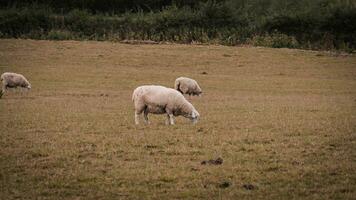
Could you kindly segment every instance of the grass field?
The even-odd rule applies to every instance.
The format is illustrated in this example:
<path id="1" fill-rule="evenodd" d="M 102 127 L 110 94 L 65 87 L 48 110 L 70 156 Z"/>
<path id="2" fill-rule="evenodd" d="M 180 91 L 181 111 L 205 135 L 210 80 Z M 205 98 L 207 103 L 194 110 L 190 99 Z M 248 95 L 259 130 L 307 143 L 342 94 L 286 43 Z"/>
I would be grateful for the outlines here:
<path id="1" fill-rule="evenodd" d="M 11 71 L 24 74 L 32 84 L 32 90 L 28 92 L 17 90 L 6 93 L 0 101 L 0 199 L 242 199 L 356 199 L 356 56 L 297 50 L 239 47 L 183 45 L 134 45 L 104 42 L 96 42 L 12 40 L 0 40 L 0 72 Z M 134 88 L 144 84 L 157 84 L 173 87 L 174 79 L 180 76 L 192 77 L 199 82 L 204 92 L 202 97 L 193 97 L 191 101 L 201 115 L 201 120 L 195 125 L 181 117 L 176 118 L 176 126 L 165 126 L 165 115 L 149 115 L 151 125 L 134 126 L 134 111 L 131 95 Z M 221 165 L 202 165 L 201 161 L 219 158 L 224 159 Z"/>

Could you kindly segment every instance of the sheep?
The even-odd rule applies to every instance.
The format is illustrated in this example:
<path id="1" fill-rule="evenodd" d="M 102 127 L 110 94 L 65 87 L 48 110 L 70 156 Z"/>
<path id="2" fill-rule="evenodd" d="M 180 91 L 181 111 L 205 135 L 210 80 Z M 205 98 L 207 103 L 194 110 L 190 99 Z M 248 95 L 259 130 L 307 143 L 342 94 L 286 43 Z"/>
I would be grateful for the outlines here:
<path id="1" fill-rule="evenodd" d="M 136 88 L 132 95 L 132 101 L 134 102 L 135 112 L 135 124 L 138 125 L 139 123 L 139 116 L 143 111 L 144 115 L 144 122 L 148 125 L 148 113 L 157 114 L 167 114 L 166 124 L 174 125 L 174 117 L 172 116 L 177 116 L 181 115 L 185 117 L 190 119 L 194 125 L 199 120 L 200 115 L 193 105 L 186 100 L 183 95 L 174 89 L 156 85 L 144 85 Z"/>
<path id="2" fill-rule="evenodd" d="M 188 94 L 189 96 L 194 95 L 200 96 L 202 92 L 202 91 L 199 85 L 195 80 L 185 77 L 180 77 L 175 80 L 174 88 L 178 91 L 184 95 L 184 94 Z"/>
<path id="3" fill-rule="evenodd" d="M 6 89 L 9 88 L 15 88 L 20 87 L 28 89 L 28 90 L 31 89 L 31 85 L 29 82 L 23 75 L 10 72 L 6 72 L 1 75 L 2 89 L 0 92 L 0 99 L 3 94 L 4 94 Z"/>

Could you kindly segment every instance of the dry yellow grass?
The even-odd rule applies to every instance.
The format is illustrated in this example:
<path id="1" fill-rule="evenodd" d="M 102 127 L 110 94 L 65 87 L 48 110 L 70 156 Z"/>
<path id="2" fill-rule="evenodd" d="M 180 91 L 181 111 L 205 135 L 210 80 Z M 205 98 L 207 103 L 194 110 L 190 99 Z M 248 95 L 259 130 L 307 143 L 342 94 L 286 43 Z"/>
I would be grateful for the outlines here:
<path id="1" fill-rule="evenodd" d="M 0 199 L 227 199 L 354 199 L 356 195 L 356 56 L 335 56 L 328 53 L 296 50 L 241 47 L 174 45 L 133 45 L 104 42 L 95 42 L 11 40 L 0 40 L 0 72 L 12 71 L 24 74 L 32 84 L 32 89 L 29 93 L 17 91 L 7 92 L 0 101 Z M 164 126 L 165 116 L 150 116 L 151 125 L 134 126 L 134 111 L 130 96 L 134 88 L 143 84 L 158 84 L 173 87 L 175 78 L 183 75 L 197 79 L 205 93 L 201 98 L 192 98 L 192 102 L 201 115 L 201 119 L 195 127 L 183 118 L 178 118 L 175 126 Z M 201 161 L 223 157 L 223 165 L 201 165 Z"/>

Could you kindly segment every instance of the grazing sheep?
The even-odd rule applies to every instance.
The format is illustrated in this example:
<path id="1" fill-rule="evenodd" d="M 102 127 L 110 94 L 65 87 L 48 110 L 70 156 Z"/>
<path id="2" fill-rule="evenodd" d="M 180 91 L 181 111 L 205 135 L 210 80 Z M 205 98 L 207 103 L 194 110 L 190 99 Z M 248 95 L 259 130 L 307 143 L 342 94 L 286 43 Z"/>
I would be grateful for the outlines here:
<path id="1" fill-rule="evenodd" d="M 0 99 L 3 94 L 4 94 L 6 89 L 9 88 L 15 88 L 20 87 L 24 88 L 31 89 L 31 86 L 27 79 L 23 76 L 23 75 L 10 72 L 6 72 L 1 75 L 2 89 L 0 92 Z"/>
<path id="2" fill-rule="evenodd" d="M 197 110 L 193 106 L 193 105 L 186 100 L 182 94 L 177 91 L 173 89 L 161 86 L 153 85 L 145 85 L 136 88 L 132 95 L 132 99 L 134 103 L 135 109 L 135 125 L 139 124 L 139 116 L 143 111 L 144 115 L 144 119 L 145 123 L 149 123 L 147 118 L 148 113 L 159 114 L 167 114 L 166 124 L 174 125 L 174 120 L 173 116 L 177 116 L 181 115 L 191 120 L 195 124 L 198 120 L 200 116 Z"/>
<path id="3" fill-rule="evenodd" d="M 178 91 L 182 93 L 184 96 L 184 94 L 193 95 L 193 96 L 195 95 L 200 96 L 202 92 L 202 91 L 199 85 L 195 80 L 185 77 L 180 77 L 176 79 L 175 82 L 174 88 Z"/>

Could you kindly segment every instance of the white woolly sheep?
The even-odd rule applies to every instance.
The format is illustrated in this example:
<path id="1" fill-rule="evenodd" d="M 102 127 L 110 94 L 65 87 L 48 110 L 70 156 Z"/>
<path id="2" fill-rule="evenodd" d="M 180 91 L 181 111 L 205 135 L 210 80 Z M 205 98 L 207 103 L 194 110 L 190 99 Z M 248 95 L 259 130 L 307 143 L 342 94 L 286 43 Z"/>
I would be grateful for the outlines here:
<path id="1" fill-rule="evenodd" d="M 2 89 L 0 92 L 0 99 L 7 89 L 8 88 L 15 88 L 20 87 L 28 89 L 31 89 L 31 85 L 29 82 L 23 75 L 15 73 L 10 72 L 6 72 L 1 75 Z"/>
<path id="2" fill-rule="evenodd" d="M 145 85 L 136 88 L 132 95 L 132 99 L 134 103 L 135 109 L 135 125 L 139 124 L 139 116 L 143 111 L 144 115 L 144 119 L 145 123 L 149 123 L 148 120 L 148 113 L 157 114 L 167 114 L 166 124 L 174 125 L 174 117 L 172 116 L 177 116 L 181 115 L 191 120 L 195 124 L 198 120 L 200 116 L 197 110 L 193 106 L 193 105 L 186 100 L 182 94 L 177 91 L 173 89 L 161 86 L 153 85 Z"/>
<path id="3" fill-rule="evenodd" d="M 184 96 L 184 94 L 193 95 L 193 96 L 195 95 L 200 96 L 202 92 L 202 91 L 198 83 L 194 80 L 190 78 L 184 77 L 180 77 L 176 79 L 175 82 L 174 88 L 178 91 L 182 93 Z"/>

